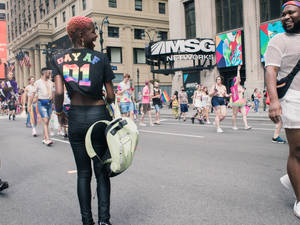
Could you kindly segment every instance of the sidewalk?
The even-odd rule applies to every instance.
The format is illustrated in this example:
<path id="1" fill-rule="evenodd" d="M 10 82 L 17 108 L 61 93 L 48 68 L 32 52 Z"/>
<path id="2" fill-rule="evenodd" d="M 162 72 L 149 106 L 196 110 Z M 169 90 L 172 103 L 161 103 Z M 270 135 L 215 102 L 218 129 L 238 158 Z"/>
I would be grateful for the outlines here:
<path id="1" fill-rule="evenodd" d="M 253 119 L 265 120 L 269 120 L 268 113 L 268 111 L 266 111 L 264 112 L 262 108 L 260 108 L 258 113 L 254 112 L 253 109 L 250 110 L 247 117 Z M 173 118 L 174 117 L 172 113 L 172 109 L 170 109 L 166 106 L 164 106 L 161 110 L 160 112 L 162 117 L 169 117 Z M 190 107 L 188 112 L 187 115 L 188 118 L 191 118 L 195 112 L 195 110 L 194 110 Z M 232 109 L 227 109 L 227 117 L 231 117 L 232 115 Z M 215 114 L 210 112 L 209 117 L 214 117 Z M 241 113 L 238 113 L 238 116 L 236 117 L 240 118 L 241 117 Z"/>

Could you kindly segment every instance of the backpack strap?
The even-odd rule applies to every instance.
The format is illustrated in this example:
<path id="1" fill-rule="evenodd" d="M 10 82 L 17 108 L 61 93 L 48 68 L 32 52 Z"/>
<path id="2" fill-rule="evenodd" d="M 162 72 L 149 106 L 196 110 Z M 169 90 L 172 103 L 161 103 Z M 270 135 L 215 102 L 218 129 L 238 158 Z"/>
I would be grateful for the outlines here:
<path id="1" fill-rule="evenodd" d="M 96 153 L 92 145 L 91 134 L 93 129 L 95 125 L 99 123 L 103 123 L 107 125 L 109 124 L 109 121 L 103 120 L 99 120 L 101 121 L 98 121 L 91 125 L 88 130 L 85 137 L 85 144 L 86 150 L 90 158 L 92 158 L 97 157 L 103 165 L 104 164 L 106 163 L 101 160 L 101 159 Z"/>

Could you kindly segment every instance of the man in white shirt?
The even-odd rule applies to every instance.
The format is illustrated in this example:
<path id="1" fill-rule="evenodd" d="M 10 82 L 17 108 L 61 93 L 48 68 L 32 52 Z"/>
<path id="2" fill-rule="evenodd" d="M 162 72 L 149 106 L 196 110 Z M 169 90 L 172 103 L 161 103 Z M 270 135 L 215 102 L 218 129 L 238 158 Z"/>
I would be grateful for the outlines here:
<path id="1" fill-rule="evenodd" d="M 287 165 L 288 176 L 281 177 L 282 184 L 287 188 L 291 183 L 297 197 L 294 206 L 294 214 L 300 219 L 300 137 L 300 72 L 297 73 L 292 82 L 286 94 L 279 100 L 276 88 L 276 79 L 280 80 L 282 78 L 286 77 L 293 69 L 300 59 L 300 1 L 289 1 L 284 4 L 281 18 L 282 24 L 286 32 L 284 33 L 278 34 L 270 40 L 265 57 L 266 75 L 266 79 L 267 87 L 270 98 L 269 116 L 274 123 L 278 123 L 282 120 L 288 141 L 290 150 Z"/>
<path id="2" fill-rule="evenodd" d="M 51 70 L 47 68 L 42 68 L 41 73 L 41 78 L 34 83 L 35 89 L 33 96 L 35 100 L 33 101 L 37 100 L 39 115 L 40 113 L 43 123 L 43 140 L 42 142 L 48 146 L 49 146 L 54 143 L 53 142 L 49 137 L 49 122 L 51 118 L 52 108 L 52 101 L 54 98 L 54 83 L 50 80 L 51 74 Z"/>

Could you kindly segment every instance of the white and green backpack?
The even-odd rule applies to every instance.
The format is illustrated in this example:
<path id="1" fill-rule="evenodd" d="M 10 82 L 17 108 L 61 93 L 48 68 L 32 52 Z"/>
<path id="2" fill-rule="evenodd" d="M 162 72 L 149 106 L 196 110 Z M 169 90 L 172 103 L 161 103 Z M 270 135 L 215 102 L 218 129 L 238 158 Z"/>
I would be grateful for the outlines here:
<path id="1" fill-rule="evenodd" d="M 120 111 L 116 100 L 115 104 L 111 104 L 114 111 L 114 119 L 111 121 L 103 120 L 95 122 L 88 130 L 85 138 L 85 142 L 86 150 L 90 158 L 96 157 L 104 164 L 110 164 L 109 167 L 111 171 L 110 176 L 115 176 L 121 173 L 127 169 L 132 163 L 134 154 L 137 146 L 139 137 L 139 133 L 137 127 L 135 123 L 132 119 L 125 117 L 121 117 Z M 109 151 L 111 158 L 103 160 L 97 155 L 92 145 L 91 136 L 94 126 L 100 123 L 106 124 L 105 133 Z"/>

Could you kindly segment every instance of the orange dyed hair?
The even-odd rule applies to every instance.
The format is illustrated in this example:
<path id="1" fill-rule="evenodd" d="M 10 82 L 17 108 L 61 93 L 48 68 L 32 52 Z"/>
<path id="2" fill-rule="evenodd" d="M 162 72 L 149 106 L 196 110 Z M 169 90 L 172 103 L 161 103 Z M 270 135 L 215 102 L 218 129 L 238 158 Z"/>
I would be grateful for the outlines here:
<path id="1" fill-rule="evenodd" d="M 93 20 L 90 18 L 89 17 L 75 16 L 76 17 L 72 17 L 69 21 L 66 28 L 67 30 L 68 35 L 73 42 L 76 38 L 76 33 L 79 31 L 83 31 L 87 28 L 90 23 L 93 23 Z"/>

